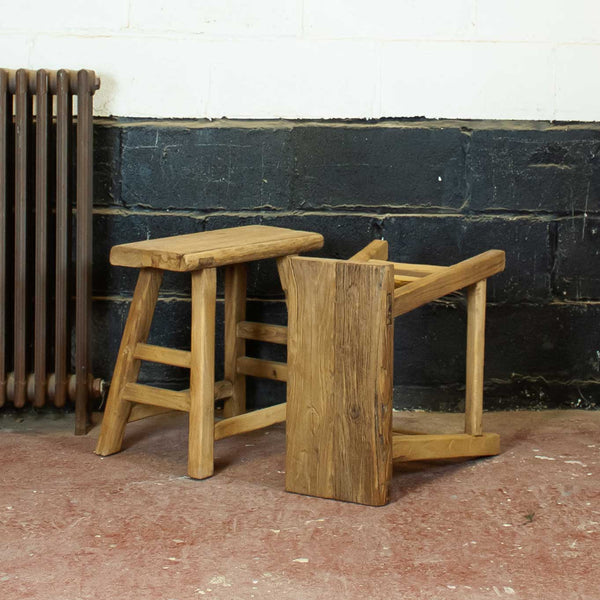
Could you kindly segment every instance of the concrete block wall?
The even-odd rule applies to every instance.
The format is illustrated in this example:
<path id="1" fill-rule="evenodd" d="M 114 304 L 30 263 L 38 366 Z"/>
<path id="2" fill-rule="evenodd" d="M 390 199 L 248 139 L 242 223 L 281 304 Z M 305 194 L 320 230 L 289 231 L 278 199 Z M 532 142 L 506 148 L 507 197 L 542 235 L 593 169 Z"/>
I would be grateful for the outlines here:
<path id="1" fill-rule="evenodd" d="M 462 121 L 383 121 L 375 124 L 280 121 L 247 122 L 155 121 L 118 122 L 106 120 L 96 126 L 95 271 L 96 374 L 109 379 L 136 272 L 108 266 L 108 252 L 113 243 L 255 223 L 318 231 L 325 235 L 326 245 L 320 255 L 345 259 L 376 237 L 389 240 L 391 257 L 397 261 L 451 264 L 493 247 L 507 250 L 507 269 L 489 281 L 486 383 L 486 400 L 488 408 L 596 406 L 600 398 L 597 320 L 600 315 L 600 201 L 600 126 Z M 396 320 L 395 386 L 396 406 L 455 410 L 461 408 L 464 379 L 466 310 L 461 300 L 442 300 Z M 185 347 L 189 344 L 189 281 L 185 275 L 168 275 L 152 333 L 156 343 Z M 252 318 L 278 323 L 285 323 L 285 311 L 274 263 L 266 261 L 254 266 L 249 293 Z M 283 400 L 283 384 L 252 381 L 251 400 L 259 406 Z M 185 386 L 185 372 L 163 368 L 144 371 L 145 381 L 172 386 Z M 250 347 L 255 355 L 283 359 L 282 348 Z"/>

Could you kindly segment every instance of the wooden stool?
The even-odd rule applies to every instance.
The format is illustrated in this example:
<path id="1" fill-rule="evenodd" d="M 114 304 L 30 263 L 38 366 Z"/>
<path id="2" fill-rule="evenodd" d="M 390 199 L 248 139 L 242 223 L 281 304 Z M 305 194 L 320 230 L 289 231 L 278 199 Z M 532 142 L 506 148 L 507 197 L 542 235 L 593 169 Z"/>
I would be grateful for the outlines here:
<path id="1" fill-rule="evenodd" d="M 200 479 L 213 475 L 213 446 L 216 439 L 260 428 L 285 420 L 285 404 L 245 414 L 245 374 L 259 375 L 266 370 L 259 359 L 246 359 L 248 365 L 244 368 L 245 339 L 253 335 L 239 331 L 245 322 L 246 292 L 246 262 L 282 256 L 320 248 L 324 238 L 319 234 L 265 226 L 248 226 L 131 243 L 113 247 L 110 256 L 111 264 L 141 268 L 122 338 L 100 434 L 95 453 L 104 456 L 112 454 L 121 449 L 126 423 L 143 416 L 171 409 L 189 412 L 188 475 Z M 192 273 L 191 351 L 185 351 L 146 344 L 164 270 Z M 190 368 L 190 389 L 185 391 L 170 391 L 136 383 L 142 360 Z M 214 384 L 215 305 L 216 301 L 216 267 L 225 266 L 225 380 Z M 214 424 L 214 401 L 224 399 L 224 419 Z M 276 326 L 266 326 L 268 330 L 277 331 Z"/>
<path id="2" fill-rule="evenodd" d="M 286 445 L 286 491 L 372 505 L 386 504 L 388 497 L 388 486 L 392 473 L 392 460 L 425 460 L 492 455 L 499 453 L 499 436 L 482 433 L 482 413 L 486 279 L 504 269 L 504 251 L 492 250 L 449 267 L 387 263 L 387 242 L 376 241 L 349 261 L 294 257 L 279 258 L 279 269 L 288 304 L 288 363 Z M 394 432 L 392 419 L 393 363 L 393 318 L 459 289 L 466 289 L 468 305 L 465 432 L 451 435 L 418 435 L 413 432 Z"/>

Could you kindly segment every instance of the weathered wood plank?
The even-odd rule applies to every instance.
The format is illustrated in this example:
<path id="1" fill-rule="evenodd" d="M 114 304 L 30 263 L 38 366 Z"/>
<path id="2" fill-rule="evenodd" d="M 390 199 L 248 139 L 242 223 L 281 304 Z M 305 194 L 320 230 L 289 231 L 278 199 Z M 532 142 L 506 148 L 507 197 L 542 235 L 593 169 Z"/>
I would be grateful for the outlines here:
<path id="1" fill-rule="evenodd" d="M 279 344 L 283 345 L 287 344 L 287 326 L 273 325 L 255 322 L 243 321 L 237 325 L 237 334 L 240 338 Z"/>
<path id="2" fill-rule="evenodd" d="M 192 272 L 192 303 L 191 348 L 192 359 L 190 373 L 190 405 L 188 455 L 188 475 L 196 480 L 212 476 L 214 469 L 214 356 L 216 293 L 216 269 L 212 268 Z"/>
<path id="3" fill-rule="evenodd" d="M 395 317 L 405 313 L 454 291 L 470 286 L 503 270 L 505 265 L 505 252 L 498 250 L 491 250 L 451 266 L 440 272 L 434 273 L 397 289 L 394 294 L 394 301 L 393 316 Z"/>
<path id="4" fill-rule="evenodd" d="M 391 302 L 393 290 L 393 270 L 391 265 L 377 265 L 296 257 L 280 260 L 280 269 L 288 303 L 288 356 L 286 486 L 288 491 L 373 505 L 385 504 L 391 475 L 392 361 L 392 337 Z"/>
<path id="5" fill-rule="evenodd" d="M 350 258 L 347 262 L 367 262 L 372 259 L 376 259 L 384 261 L 388 259 L 388 242 L 384 240 L 374 240 L 365 247 Z"/>
<path id="6" fill-rule="evenodd" d="M 482 432 L 484 371 L 485 325 L 486 303 L 486 281 L 482 280 L 467 288 L 467 307 L 468 313 L 467 336 L 466 375 L 465 418 L 465 433 L 479 436 Z"/>
<path id="7" fill-rule="evenodd" d="M 135 358 L 134 351 L 138 343 L 146 341 L 149 332 L 162 278 L 162 272 L 154 269 L 142 269 L 139 275 L 122 338 L 118 356 L 110 388 L 107 404 L 95 453 L 104 456 L 118 452 L 121 448 L 125 427 L 128 421 L 132 404 L 122 399 L 122 390 L 129 383 L 136 381 L 140 367 L 140 360 Z"/>
<path id="8" fill-rule="evenodd" d="M 215 428 L 215 440 L 252 431 L 266 427 L 286 420 L 286 403 L 278 405 L 236 416 L 224 419 L 216 423 Z"/>
<path id="9" fill-rule="evenodd" d="M 173 410 L 188 412 L 190 409 L 190 399 L 189 392 L 176 391 L 149 386 L 141 384 L 129 383 L 125 385 L 122 394 L 122 398 L 127 401 L 161 407 Z"/>
<path id="10" fill-rule="evenodd" d="M 245 356 L 239 358 L 237 362 L 237 372 L 246 375 L 280 381 L 287 381 L 288 375 L 288 367 L 286 363 L 279 362 L 260 359 Z"/>
<path id="11" fill-rule="evenodd" d="M 237 371 L 237 363 L 240 357 L 245 356 L 246 346 L 245 340 L 237 335 L 237 328 L 239 323 L 245 320 L 246 308 L 247 268 L 246 264 L 237 264 L 226 267 L 225 278 L 225 317 L 224 340 L 224 371 L 225 379 L 232 382 L 232 393 L 230 397 L 224 404 L 224 417 L 231 417 L 245 413 L 246 408 L 246 377 Z"/>
<path id="12" fill-rule="evenodd" d="M 175 271 L 193 271 L 199 269 L 234 264 L 297 253 L 320 248 L 323 244 L 323 236 L 317 233 L 298 231 L 277 227 L 253 225 L 188 234 L 129 243 L 115 246 L 111 249 L 110 264 L 131 267 L 150 267 Z"/>
<path id="13" fill-rule="evenodd" d="M 134 355 L 136 359 L 174 366 L 185 368 L 190 368 L 191 362 L 191 353 L 187 351 L 159 346 L 142 343 L 138 343 L 135 348 Z"/>
<path id="14" fill-rule="evenodd" d="M 500 439 L 498 434 L 492 433 L 486 433 L 479 436 L 466 434 L 418 435 L 393 435 L 393 460 L 406 461 L 448 459 L 495 455 L 500 452 Z"/>

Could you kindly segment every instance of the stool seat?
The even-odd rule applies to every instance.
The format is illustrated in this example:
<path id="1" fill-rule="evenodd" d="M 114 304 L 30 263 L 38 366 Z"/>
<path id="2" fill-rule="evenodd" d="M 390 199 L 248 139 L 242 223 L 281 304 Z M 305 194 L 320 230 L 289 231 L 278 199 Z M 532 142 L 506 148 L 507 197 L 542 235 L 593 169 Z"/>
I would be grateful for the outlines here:
<path id="1" fill-rule="evenodd" d="M 323 244 L 323 236 L 317 233 L 298 231 L 277 227 L 253 225 L 220 230 L 216 230 L 141 241 L 114 246 L 111 250 L 110 261 L 112 265 L 139 268 L 149 267 L 164 270 L 184 272 L 288 255 L 321 248 Z"/>

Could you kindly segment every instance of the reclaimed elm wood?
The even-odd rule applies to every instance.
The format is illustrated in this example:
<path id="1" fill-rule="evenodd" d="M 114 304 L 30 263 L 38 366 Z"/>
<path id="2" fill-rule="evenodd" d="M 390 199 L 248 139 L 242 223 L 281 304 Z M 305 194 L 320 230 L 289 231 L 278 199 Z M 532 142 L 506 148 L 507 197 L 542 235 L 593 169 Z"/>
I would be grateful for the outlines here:
<path id="1" fill-rule="evenodd" d="M 283 345 L 287 344 L 287 327 L 285 326 L 267 324 L 247 321 L 238 322 L 237 329 L 237 336 L 246 339 L 279 344 Z"/>
<path id="2" fill-rule="evenodd" d="M 237 364 L 237 372 L 241 374 L 280 381 L 287 381 L 288 375 L 288 367 L 286 363 L 243 356 L 238 359 Z"/>
<path id="3" fill-rule="evenodd" d="M 128 421 L 130 422 L 165 412 L 169 412 L 173 410 L 189 412 L 190 408 L 190 402 L 189 389 L 180 391 L 174 391 L 141 384 L 128 383 L 123 390 L 122 397 L 127 400 L 134 403 Z M 226 380 L 215 382 L 214 389 L 214 401 L 230 397 L 232 392 L 232 383 Z M 142 407 L 154 407 L 156 411 L 150 408 L 142 409 Z"/>
<path id="4" fill-rule="evenodd" d="M 497 250 L 490 250 L 447 268 L 443 271 L 435 272 L 396 290 L 394 294 L 394 301 L 393 316 L 395 317 L 408 312 L 420 306 L 463 288 L 467 287 L 502 271 L 505 265 L 505 255 L 503 251 Z"/>
<path id="5" fill-rule="evenodd" d="M 216 283 L 216 269 L 211 268 L 192 272 L 191 366 L 190 373 L 190 403 L 188 457 L 188 475 L 192 478 L 201 479 L 211 476 L 214 471 L 213 453 L 214 449 L 214 347 L 215 325 Z"/>
<path id="6" fill-rule="evenodd" d="M 146 341 L 149 332 L 162 278 L 162 271 L 154 269 L 141 269 L 132 300 L 119 351 L 104 415 L 100 434 L 95 453 L 104 456 L 117 452 L 121 449 L 125 426 L 128 420 L 132 405 L 122 397 L 123 389 L 128 383 L 134 383 L 137 379 L 140 367 L 140 360 L 136 358 L 134 352 L 138 343 Z"/>
<path id="7" fill-rule="evenodd" d="M 393 458 L 402 462 L 409 461 L 448 459 L 465 458 L 496 455 L 500 452 L 500 440 L 498 434 L 492 433 L 485 433 L 481 435 L 464 434 L 432 434 L 402 435 L 394 434 L 392 439 L 393 451 Z"/>
<path id="8" fill-rule="evenodd" d="M 111 249 L 110 262 L 115 265 L 140 268 L 151 267 L 174 271 L 192 271 L 208 267 L 216 267 L 287 255 L 320 248 L 323 244 L 323 236 L 319 234 L 268 226 L 252 225 L 242 227 L 202 232 L 130 243 L 115 246 Z"/>
<path id="9" fill-rule="evenodd" d="M 504 251 L 493 250 L 449 267 L 395 263 L 369 258 L 367 262 L 348 262 L 292 257 L 280 259 L 278 265 L 288 304 L 288 365 L 286 475 L 286 490 L 300 493 L 376 505 L 385 504 L 391 471 L 383 468 L 391 458 L 402 461 L 445 459 L 494 455 L 500 452 L 499 436 L 481 431 L 483 387 L 485 305 L 486 278 L 504 269 Z M 391 431 L 403 428 L 391 418 L 393 318 L 428 302 L 464 288 L 467 292 L 468 310 L 465 433 L 443 435 L 408 431 L 393 435 Z M 368 268 L 386 269 L 389 280 L 386 287 L 370 279 Z M 389 367 L 381 362 L 382 348 L 388 353 Z M 377 471 L 369 472 L 362 467 L 366 462 Z M 348 432 L 360 432 L 358 437 L 348 436 Z"/>
<path id="10" fill-rule="evenodd" d="M 151 386 L 133 383 L 127 383 L 124 388 L 121 395 L 123 399 L 132 402 L 152 405 L 175 410 L 188 412 L 190 409 L 190 392 L 176 391 L 158 388 Z"/>
<path id="11" fill-rule="evenodd" d="M 367 262 L 373 259 L 376 259 L 386 261 L 388 257 L 388 242 L 384 240 L 374 240 L 347 260 L 350 262 Z"/>
<path id="12" fill-rule="evenodd" d="M 467 333 L 466 378 L 465 413 L 465 433 L 473 435 L 481 435 L 482 429 L 484 370 L 485 326 L 486 302 L 486 279 L 467 287 L 467 308 L 468 312 Z"/>
<path id="13" fill-rule="evenodd" d="M 128 422 L 129 423 L 155 416 L 162 414 L 171 413 L 172 411 L 171 409 L 160 406 L 156 406 L 145 404 L 141 404 L 135 403 L 132 407 L 129 417 Z"/>
<path id="14" fill-rule="evenodd" d="M 376 264 L 380 264 L 385 262 L 393 265 L 395 275 L 414 277 L 415 279 L 419 279 L 425 276 L 442 272 L 448 269 L 448 267 L 435 265 L 429 265 L 405 263 L 400 263 L 375 259 L 370 259 L 369 262 Z"/>
<path id="15" fill-rule="evenodd" d="M 231 397 L 224 402 L 223 413 L 225 418 L 236 416 L 244 413 L 246 409 L 246 377 L 237 371 L 237 362 L 240 357 L 245 355 L 246 347 L 245 339 L 237 336 L 237 327 L 239 323 L 245 320 L 246 310 L 247 268 L 244 263 L 227 266 L 225 270 L 225 289 L 224 308 L 225 316 L 224 339 L 224 378 L 232 383 L 233 389 Z"/>
<path id="16" fill-rule="evenodd" d="M 381 505 L 387 502 L 389 481 L 391 477 L 392 361 L 393 326 L 390 316 L 394 288 L 392 266 L 296 257 L 279 259 L 279 269 L 288 304 L 288 368 L 286 446 L 286 491 L 373 505 Z"/>
<path id="17" fill-rule="evenodd" d="M 191 352 L 182 350 L 164 347 L 142 343 L 138 343 L 135 348 L 134 353 L 135 358 L 142 360 L 184 368 L 190 368 L 191 362 Z"/>
<path id="18" fill-rule="evenodd" d="M 246 261 L 273 258 L 321 247 L 324 238 L 319 234 L 272 227 L 250 226 L 138 242 L 114 247 L 110 253 L 113 264 L 142 267 L 141 273 L 160 273 L 164 270 L 190 271 L 192 280 L 192 307 L 191 350 L 186 351 L 147 344 L 146 340 L 157 298 L 144 309 L 136 289 L 120 350 L 97 454 L 108 454 L 121 448 L 124 423 L 173 410 L 189 411 L 188 456 L 188 475 L 199 480 L 213 474 L 213 449 L 215 439 L 267 426 L 285 419 L 285 406 L 245 414 L 245 375 L 249 375 L 285 380 L 287 376 L 287 364 L 245 357 L 245 339 L 263 335 L 269 341 L 285 344 L 286 328 L 245 322 L 246 294 Z M 165 390 L 136 384 L 140 360 L 190 368 L 190 389 L 182 391 Z M 225 285 L 225 380 L 214 383 L 214 355 L 216 280 L 216 266 L 226 266 Z M 215 400 L 225 400 L 223 413 L 226 418 L 215 424 Z M 145 319 L 143 326 L 133 326 L 136 320 Z M 119 442 L 108 443 L 115 437 Z"/>
<path id="19" fill-rule="evenodd" d="M 221 420 L 215 424 L 215 440 L 252 431 L 285 421 L 286 417 L 286 404 L 284 403 Z"/>

